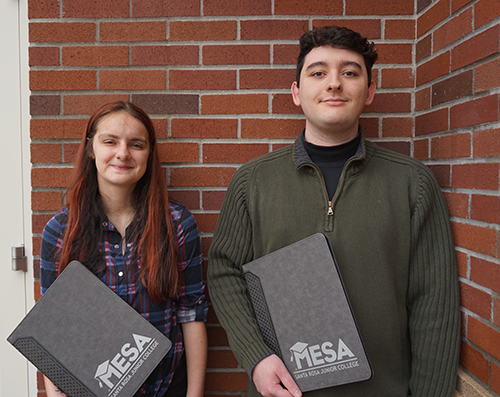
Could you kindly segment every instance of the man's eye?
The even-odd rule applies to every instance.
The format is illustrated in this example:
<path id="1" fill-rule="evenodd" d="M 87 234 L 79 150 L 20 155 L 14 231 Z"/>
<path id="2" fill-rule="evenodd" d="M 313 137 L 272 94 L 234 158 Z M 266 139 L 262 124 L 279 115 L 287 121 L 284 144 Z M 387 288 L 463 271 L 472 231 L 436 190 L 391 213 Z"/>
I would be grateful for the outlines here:
<path id="1" fill-rule="evenodd" d="M 353 77 L 357 76 L 357 73 L 356 73 L 352 71 L 347 71 L 343 73 L 345 74 L 344 75 L 348 77 Z"/>
<path id="2" fill-rule="evenodd" d="M 314 73 L 313 71 L 312 76 L 317 77 L 321 77 L 325 74 L 323 72 L 317 71 L 315 72 Z"/>

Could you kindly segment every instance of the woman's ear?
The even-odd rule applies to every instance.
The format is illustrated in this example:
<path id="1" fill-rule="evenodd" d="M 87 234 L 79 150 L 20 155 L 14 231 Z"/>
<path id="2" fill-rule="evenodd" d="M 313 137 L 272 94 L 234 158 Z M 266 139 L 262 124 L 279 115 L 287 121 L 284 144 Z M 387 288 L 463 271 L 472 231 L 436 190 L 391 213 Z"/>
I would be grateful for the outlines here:
<path id="1" fill-rule="evenodd" d="M 86 140 L 87 140 L 85 149 L 87 153 L 88 158 L 95 160 L 95 156 L 93 150 L 92 140 L 91 139 L 87 137 Z"/>

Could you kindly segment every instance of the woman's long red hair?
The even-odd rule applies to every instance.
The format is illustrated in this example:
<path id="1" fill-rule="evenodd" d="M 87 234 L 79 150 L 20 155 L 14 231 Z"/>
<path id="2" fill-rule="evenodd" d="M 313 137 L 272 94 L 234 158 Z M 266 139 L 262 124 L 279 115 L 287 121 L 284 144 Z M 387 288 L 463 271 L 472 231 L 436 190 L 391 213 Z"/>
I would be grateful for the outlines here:
<path id="1" fill-rule="evenodd" d="M 149 137 L 150 151 L 146 173 L 136 185 L 133 196 L 136 213 L 136 226 L 132 233 L 136 254 L 141 264 L 140 277 L 150 296 L 155 302 L 177 297 L 179 293 L 178 244 L 171 218 L 166 180 L 159 158 L 154 127 L 148 115 L 141 109 L 132 103 L 119 101 L 102 106 L 89 118 L 84 138 L 81 143 L 75 166 L 73 178 L 66 195 L 66 202 L 69 208 L 69 217 L 60 253 L 59 274 L 73 260 L 79 260 L 97 274 L 104 267 L 98 247 L 101 240 L 101 224 L 106 219 L 98 189 L 97 170 L 92 155 L 92 143 L 100 121 L 108 115 L 118 112 L 125 112 L 136 118 L 146 127 Z"/>

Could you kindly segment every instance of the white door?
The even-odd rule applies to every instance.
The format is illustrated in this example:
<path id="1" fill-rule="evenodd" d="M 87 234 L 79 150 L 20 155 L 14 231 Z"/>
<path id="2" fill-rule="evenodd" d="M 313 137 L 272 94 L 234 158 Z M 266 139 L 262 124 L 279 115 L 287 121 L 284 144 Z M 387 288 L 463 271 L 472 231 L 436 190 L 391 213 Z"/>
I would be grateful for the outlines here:
<path id="1" fill-rule="evenodd" d="M 2 31 L 0 38 L 0 130 L 1 137 L 0 152 L 0 217 L 2 224 L 0 233 L 0 397 L 25 397 L 36 395 L 33 369 L 23 357 L 6 341 L 7 337 L 24 316 L 33 303 L 33 284 L 31 244 L 29 185 L 29 138 L 28 125 L 29 121 L 27 101 L 28 97 L 26 85 L 28 80 L 26 0 L 0 0 L 0 24 Z M 13 271 L 11 264 L 11 247 L 25 245 L 29 271 Z"/>

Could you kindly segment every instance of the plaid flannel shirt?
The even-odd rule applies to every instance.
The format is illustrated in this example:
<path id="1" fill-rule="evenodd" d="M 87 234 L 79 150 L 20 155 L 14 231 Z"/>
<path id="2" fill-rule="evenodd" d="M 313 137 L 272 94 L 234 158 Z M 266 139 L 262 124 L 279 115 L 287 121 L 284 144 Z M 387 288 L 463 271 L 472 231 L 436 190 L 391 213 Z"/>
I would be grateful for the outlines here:
<path id="1" fill-rule="evenodd" d="M 169 203 L 172 220 L 178 237 L 180 257 L 179 264 L 181 285 L 179 299 L 170 300 L 154 303 L 141 282 L 135 276 L 137 270 L 140 266 L 140 260 L 134 261 L 134 243 L 125 239 L 126 245 L 122 254 L 122 237 L 112 223 L 107 221 L 102 223 L 102 239 L 100 245 L 100 251 L 105 262 L 105 271 L 98 276 L 116 293 L 172 341 L 172 348 L 164 359 L 134 396 L 162 396 L 171 382 L 174 370 L 183 354 L 184 348 L 180 323 L 194 321 L 206 321 L 208 306 L 205 300 L 205 286 L 203 278 L 203 268 L 201 246 L 197 227 L 193 216 L 182 204 L 175 202 Z M 42 238 L 40 269 L 40 285 L 42 294 L 48 289 L 57 276 L 59 264 L 59 254 L 67 224 L 69 208 L 63 207 L 45 226 Z"/>

